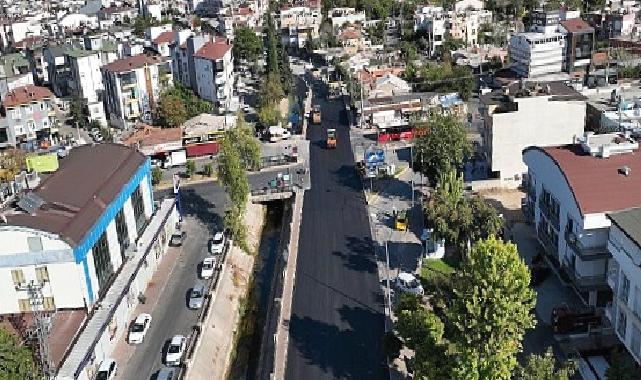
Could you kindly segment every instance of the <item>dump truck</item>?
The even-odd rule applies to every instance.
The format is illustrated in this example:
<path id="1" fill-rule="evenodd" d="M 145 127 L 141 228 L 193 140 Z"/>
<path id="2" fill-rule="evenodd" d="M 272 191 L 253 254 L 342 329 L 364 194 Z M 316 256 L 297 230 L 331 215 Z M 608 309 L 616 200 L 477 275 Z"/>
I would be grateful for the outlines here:
<path id="1" fill-rule="evenodd" d="M 335 149 L 336 147 L 336 130 L 334 129 L 328 129 L 327 132 L 327 139 L 326 143 L 327 149 Z"/>
<path id="2" fill-rule="evenodd" d="M 312 114 L 312 122 L 315 124 L 320 124 L 321 122 L 321 110 L 319 105 L 315 105 L 317 106 L 314 106 Z"/>

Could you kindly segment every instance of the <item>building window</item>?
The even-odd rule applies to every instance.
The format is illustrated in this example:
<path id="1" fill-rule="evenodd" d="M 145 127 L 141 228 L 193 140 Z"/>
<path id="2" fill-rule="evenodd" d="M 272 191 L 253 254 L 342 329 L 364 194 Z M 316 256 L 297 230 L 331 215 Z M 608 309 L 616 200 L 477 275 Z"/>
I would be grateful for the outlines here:
<path id="1" fill-rule="evenodd" d="M 622 281 L 621 286 L 620 297 L 621 301 L 622 301 L 627 304 L 629 295 L 630 284 L 630 280 L 627 277 L 623 272 L 621 272 L 622 276 Z"/>
<path id="2" fill-rule="evenodd" d="M 144 203 L 141 189 L 140 184 L 133 193 L 131 197 L 132 207 L 133 205 L 134 216 L 136 224 L 136 229 L 139 236 L 141 232 L 144 229 L 146 221 L 144 210 Z"/>
<path id="3" fill-rule="evenodd" d="M 13 269 L 15 270 L 11 270 L 12 279 L 14 283 L 16 286 L 22 283 L 25 283 L 25 278 L 22 269 Z"/>
<path id="4" fill-rule="evenodd" d="M 107 285 L 114 272 L 109 253 L 106 231 L 105 231 L 94 245 L 92 249 L 94 264 L 100 290 L 99 295 L 101 296 L 107 289 Z"/>
<path id="5" fill-rule="evenodd" d="M 18 299 L 19 311 L 22 313 L 30 312 L 31 311 L 31 307 L 30 300 L 28 299 Z"/>
<path id="6" fill-rule="evenodd" d="M 617 331 L 620 336 L 621 340 L 625 342 L 627 324 L 626 315 L 623 311 L 619 311 L 619 313 L 617 325 Z"/>
<path id="7" fill-rule="evenodd" d="M 40 283 L 49 282 L 49 277 L 48 270 L 46 266 L 42 267 L 37 267 L 36 270 L 36 277 L 38 282 Z"/>
<path id="8" fill-rule="evenodd" d="M 117 214 L 115 220 L 116 229 L 118 241 L 120 246 L 121 254 L 123 261 L 125 260 L 125 250 L 129 247 L 130 243 L 127 226 L 125 220 L 124 211 L 121 209 Z"/>
<path id="9" fill-rule="evenodd" d="M 41 238 L 36 236 L 37 237 L 28 237 L 27 240 L 28 245 L 30 253 L 31 252 L 38 252 L 43 250 L 43 246 Z"/>
<path id="10" fill-rule="evenodd" d="M 55 305 L 54 298 L 52 297 L 43 297 L 43 300 L 42 309 L 46 311 L 51 311 L 55 310 Z"/>

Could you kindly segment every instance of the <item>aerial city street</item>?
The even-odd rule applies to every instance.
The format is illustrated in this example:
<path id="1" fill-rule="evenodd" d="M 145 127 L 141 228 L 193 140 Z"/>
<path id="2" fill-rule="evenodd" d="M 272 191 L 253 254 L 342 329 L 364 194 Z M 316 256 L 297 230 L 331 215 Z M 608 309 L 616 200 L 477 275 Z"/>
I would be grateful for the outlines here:
<path id="1" fill-rule="evenodd" d="M 0 380 L 327 380 L 629 380 L 641 378 L 641 30 L 640 0 L 435 0 L 413 1 L 375 0 L 77 0 L 0 0 Z"/>

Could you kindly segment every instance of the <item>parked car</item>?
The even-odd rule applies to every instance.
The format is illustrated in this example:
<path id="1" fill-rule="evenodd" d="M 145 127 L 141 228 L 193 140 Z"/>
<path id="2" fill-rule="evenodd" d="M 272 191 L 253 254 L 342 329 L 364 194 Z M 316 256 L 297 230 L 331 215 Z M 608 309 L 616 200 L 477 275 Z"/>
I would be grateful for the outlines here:
<path id="1" fill-rule="evenodd" d="M 209 256 L 211 257 L 206 257 L 203 261 L 201 265 L 201 278 L 206 279 L 212 278 L 216 267 L 218 263 L 218 259 L 217 257 Z"/>
<path id="2" fill-rule="evenodd" d="M 142 343 L 145 336 L 150 326 L 152 319 L 151 314 L 143 313 L 137 316 L 137 317 L 131 325 L 128 337 L 128 342 L 131 344 L 138 344 Z"/>
<path id="3" fill-rule="evenodd" d="M 192 288 L 189 294 L 189 300 L 188 307 L 191 309 L 198 309 L 203 306 L 205 290 L 205 285 L 202 281 L 197 281 Z"/>
<path id="4" fill-rule="evenodd" d="M 421 296 L 424 294 L 424 290 L 418 279 L 411 273 L 401 272 L 397 277 L 395 281 L 396 288 L 403 293 L 407 293 Z"/>
<path id="5" fill-rule="evenodd" d="M 98 380 L 111 380 L 115 378 L 117 371 L 117 366 L 116 361 L 110 358 L 106 358 L 108 359 L 103 360 L 100 365 L 97 373 L 95 379 Z"/>
<path id="6" fill-rule="evenodd" d="M 224 250 L 226 239 L 224 233 L 221 231 L 217 232 L 216 232 L 210 242 L 210 253 L 217 255 L 222 254 Z"/>
<path id="7" fill-rule="evenodd" d="M 173 380 L 175 375 L 176 371 L 174 368 L 170 367 L 164 367 L 160 369 L 155 378 L 155 380 Z"/>
<path id="8" fill-rule="evenodd" d="M 177 231 L 172 234 L 169 245 L 170 244 L 171 246 L 178 247 L 182 246 L 183 243 L 186 238 L 186 232 L 184 231 Z"/>
<path id="9" fill-rule="evenodd" d="M 180 365 L 183 357 L 186 346 L 187 339 L 182 335 L 174 335 L 171 340 L 165 357 L 165 364 L 169 366 L 176 366 Z"/>

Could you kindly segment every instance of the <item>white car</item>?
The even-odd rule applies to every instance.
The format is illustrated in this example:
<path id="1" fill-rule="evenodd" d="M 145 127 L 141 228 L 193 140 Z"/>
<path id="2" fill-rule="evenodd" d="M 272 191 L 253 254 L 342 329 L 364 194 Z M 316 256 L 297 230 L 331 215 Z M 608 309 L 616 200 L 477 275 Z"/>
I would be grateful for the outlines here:
<path id="1" fill-rule="evenodd" d="M 412 274 L 404 272 L 400 272 L 395 281 L 396 288 L 403 293 L 407 293 L 416 295 L 421 296 L 424 294 L 424 290 L 418 279 Z"/>
<path id="2" fill-rule="evenodd" d="M 201 267 L 201 272 L 200 274 L 202 279 L 208 279 L 212 277 L 213 277 L 214 271 L 218 261 L 216 257 L 210 256 L 212 257 L 206 257 L 203 261 Z"/>
<path id="3" fill-rule="evenodd" d="M 128 337 L 129 344 L 138 344 L 142 343 L 145 336 L 150 326 L 152 319 L 151 314 L 143 313 L 137 316 L 137 317 L 131 325 Z"/>
<path id="4" fill-rule="evenodd" d="M 187 339 L 182 335 L 175 335 L 171 340 L 166 354 L 165 361 L 166 365 L 171 366 L 177 366 L 181 364 L 182 359 L 186 346 Z"/>
<path id="5" fill-rule="evenodd" d="M 225 244 L 225 240 L 226 240 L 223 232 L 216 232 L 212 240 L 210 242 L 210 253 L 215 254 L 222 254 L 224 250 Z"/>
<path id="6" fill-rule="evenodd" d="M 95 380 L 112 380 L 115 378 L 117 371 L 117 366 L 115 360 L 108 358 L 103 360 L 100 365 L 98 371 L 96 375 Z"/>

